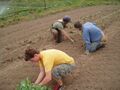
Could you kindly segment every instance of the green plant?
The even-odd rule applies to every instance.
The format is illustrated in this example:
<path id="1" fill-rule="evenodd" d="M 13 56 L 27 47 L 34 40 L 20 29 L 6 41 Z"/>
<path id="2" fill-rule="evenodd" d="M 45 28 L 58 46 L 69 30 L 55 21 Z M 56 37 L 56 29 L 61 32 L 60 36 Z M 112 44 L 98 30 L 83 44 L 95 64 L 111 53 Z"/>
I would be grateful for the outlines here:
<path id="1" fill-rule="evenodd" d="M 51 88 L 44 85 L 40 86 L 41 85 L 36 85 L 32 84 L 28 78 L 26 79 L 21 81 L 19 85 L 17 86 L 16 90 L 53 90 Z"/>

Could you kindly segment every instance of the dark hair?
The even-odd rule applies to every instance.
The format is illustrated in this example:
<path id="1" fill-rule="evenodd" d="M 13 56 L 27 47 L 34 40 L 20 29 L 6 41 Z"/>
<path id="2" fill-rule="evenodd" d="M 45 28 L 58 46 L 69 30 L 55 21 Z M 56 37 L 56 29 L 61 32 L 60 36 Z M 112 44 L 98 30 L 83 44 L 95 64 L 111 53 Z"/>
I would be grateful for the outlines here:
<path id="1" fill-rule="evenodd" d="M 74 23 L 74 27 L 77 28 L 81 29 L 82 28 L 82 24 L 78 21 Z"/>
<path id="2" fill-rule="evenodd" d="M 57 36 L 56 42 L 59 43 L 62 41 L 62 34 L 61 30 L 57 29 L 56 29 L 58 33 Z"/>
<path id="3" fill-rule="evenodd" d="M 63 19 L 63 21 L 67 23 L 71 21 L 71 18 L 68 16 L 64 16 Z"/>
<path id="4" fill-rule="evenodd" d="M 34 54 L 39 54 L 39 51 L 36 49 L 31 48 L 27 48 L 25 51 L 25 61 L 27 61 L 34 57 Z"/>

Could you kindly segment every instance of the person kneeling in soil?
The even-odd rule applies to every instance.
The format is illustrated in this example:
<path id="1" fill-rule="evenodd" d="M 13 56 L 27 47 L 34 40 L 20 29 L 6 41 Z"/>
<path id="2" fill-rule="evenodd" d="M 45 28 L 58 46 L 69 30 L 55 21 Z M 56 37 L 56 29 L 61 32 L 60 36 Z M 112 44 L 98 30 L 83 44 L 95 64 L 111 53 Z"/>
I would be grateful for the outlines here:
<path id="1" fill-rule="evenodd" d="M 90 22 L 86 22 L 86 23 L 82 25 L 79 21 L 78 21 L 74 23 L 74 27 L 80 29 L 78 30 L 82 31 L 82 37 L 85 44 L 85 50 L 86 48 L 85 54 L 89 54 L 89 52 L 93 52 L 100 48 L 105 46 L 106 42 L 106 38 L 102 30 L 98 27 L 97 27 L 95 23 Z"/>
<path id="2" fill-rule="evenodd" d="M 71 18 L 68 16 L 64 16 L 63 19 L 60 19 L 53 23 L 51 29 L 50 30 L 53 35 L 53 38 L 57 41 L 55 42 L 59 43 L 63 40 L 68 39 L 72 42 L 74 42 L 74 40 L 65 32 L 66 31 L 62 29 L 66 28 L 68 23 L 71 22 Z"/>
<path id="3" fill-rule="evenodd" d="M 40 68 L 40 72 L 37 79 L 36 78 L 35 84 L 44 85 L 48 83 L 48 82 L 52 80 L 52 76 L 57 82 L 57 83 L 55 87 L 56 88 L 61 88 L 63 85 L 62 77 L 67 75 L 68 74 L 72 72 L 75 66 L 75 62 L 74 59 L 64 52 L 56 49 L 52 49 L 44 50 L 39 52 L 38 50 L 31 48 L 29 48 L 25 50 L 25 61 L 29 61 L 36 62 L 39 64 Z M 61 90 L 59 89 L 53 89 L 56 90 Z"/>

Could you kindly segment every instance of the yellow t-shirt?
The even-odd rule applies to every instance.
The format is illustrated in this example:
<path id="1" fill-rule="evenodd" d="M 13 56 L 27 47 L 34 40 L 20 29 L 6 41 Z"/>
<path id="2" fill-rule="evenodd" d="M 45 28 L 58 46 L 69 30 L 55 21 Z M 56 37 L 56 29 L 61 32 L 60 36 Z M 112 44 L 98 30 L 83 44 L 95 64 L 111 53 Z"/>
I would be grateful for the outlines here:
<path id="1" fill-rule="evenodd" d="M 73 58 L 68 55 L 62 51 L 54 49 L 48 49 L 50 50 L 45 50 L 40 52 L 40 54 L 42 57 L 42 62 L 45 69 L 45 72 L 51 71 L 54 66 L 61 64 L 66 64 L 64 63 L 69 64 L 74 64 L 75 63 Z M 39 64 L 40 66 L 40 61 Z"/>

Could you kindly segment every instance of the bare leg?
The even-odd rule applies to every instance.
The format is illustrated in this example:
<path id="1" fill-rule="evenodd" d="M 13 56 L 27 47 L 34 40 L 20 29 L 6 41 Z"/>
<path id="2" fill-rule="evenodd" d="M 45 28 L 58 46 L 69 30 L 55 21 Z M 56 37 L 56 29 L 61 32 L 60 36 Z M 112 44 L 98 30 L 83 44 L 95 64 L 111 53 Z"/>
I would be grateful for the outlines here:
<path id="1" fill-rule="evenodd" d="M 53 39 L 56 40 L 57 38 L 58 33 L 57 30 L 52 29 L 50 30 L 53 36 Z"/>

